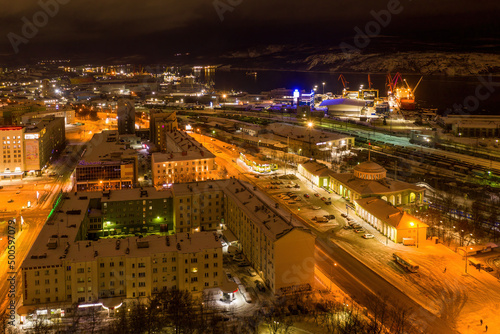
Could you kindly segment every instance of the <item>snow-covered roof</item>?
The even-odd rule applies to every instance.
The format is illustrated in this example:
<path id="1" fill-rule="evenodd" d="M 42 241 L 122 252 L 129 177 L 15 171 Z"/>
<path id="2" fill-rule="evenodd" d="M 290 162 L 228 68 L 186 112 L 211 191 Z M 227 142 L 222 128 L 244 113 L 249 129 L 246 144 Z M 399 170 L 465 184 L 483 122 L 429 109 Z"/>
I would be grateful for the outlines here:
<path id="1" fill-rule="evenodd" d="M 383 194 L 388 194 L 408 190 L 412 190 L 418 192 L 424 191 L 426 189 L 406 182 L 386 178 L 377 180 L 372 180 L 357 178 L 351 173 L 330 173 L 330 177 L 342 183 L 360 195 Z"/>
<path id="2" fill-rule="evenodd" d="M 363 107 L 366 105 L 367 101 L 363 100 L 353 99 L 341 98 L 337 98 L 339 99 L 335 99 L 325 100 L 321 102 L 320 107 L 339 105 L 345 105 Z"/>
<path id="3" fill-rule="evenodd" d="M 330 172 L 327 166 L 325 165 L 312 160 L 308 160 L 300 164 L 304 167 L 303 168 L 313 175 L 318 176 L 329 176 Z"/>
<path id="4" fill-rule="evenodd" d="M 382 221 L 392 226 L 397 229 L 418 228 L 425 228 L 429 226 L 417 218 L 411 215 L 400 208 L 394 206 L 390 203 L 377 197 L 369 197 L 355 200 L 356 204 L 364 209 L 372 215 Z"/>

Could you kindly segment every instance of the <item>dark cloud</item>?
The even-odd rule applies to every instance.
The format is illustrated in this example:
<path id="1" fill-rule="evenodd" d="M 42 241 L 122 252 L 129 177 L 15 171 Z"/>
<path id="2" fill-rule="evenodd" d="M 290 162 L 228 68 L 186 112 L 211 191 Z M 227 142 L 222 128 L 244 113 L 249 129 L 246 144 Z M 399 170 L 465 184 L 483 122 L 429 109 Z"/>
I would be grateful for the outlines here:
<path id="1" fill-rule="evenodd" d="M 128 55 L 156 53 L 170 54 L 179 50 L 193 50 L 214 52 L 253 45 L 260 43 L 337 43 L 341 40 L 353 38 L 355 26 L 362 28 L 372 19 L 371 12 L 385 9 L 391 0 L 354 1 L 296 0 L 145 0 L 66 0 L 68 4 L 60 5 L 59 12 L 25 45 L 20 45 L 19 57 L 42 55 L 106 54 L 113 55 Z M 500 6 L 497 1 L 405 0 L 400 3 L 401 13 L 393 16 L 390 25 L 383 30 L 383 35 L 422 37 L 438 42 L 456 39 L 458 34 L 464 38 L 492 37 L 496 35 L 499 27 L 497 22 Z M 41 9 L 37 1 L 18 0 L 14 1 L 0 0 L 1 11 L 0 16 L 0 54 L 13 53 L 7 37 L 9 32 L 21 34 L 22 16 L 30 19 Z M 217 1 L 232 6 L 231 10 L 224 12 L 222 21 L 214 5 Z"/>

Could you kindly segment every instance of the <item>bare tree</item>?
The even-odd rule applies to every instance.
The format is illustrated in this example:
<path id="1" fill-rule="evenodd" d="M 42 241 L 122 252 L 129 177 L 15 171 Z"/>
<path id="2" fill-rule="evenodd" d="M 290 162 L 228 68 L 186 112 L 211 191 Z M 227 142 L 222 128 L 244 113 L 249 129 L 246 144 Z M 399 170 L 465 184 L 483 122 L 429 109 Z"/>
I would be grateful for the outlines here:
<path id="1" fill-rule="evenodd" d="M 385 325 L 388 319 L 389 313 L 388 300 L 388 296 L 379 294 L 374 298 L 370 299 L 368 307 L 371 311 L 370 313 L 371 317 L 367 327 L 368 332 L 374 334 L 379 334 L 384 332 Z"/>
<path id="2" fill-rule="evenodd" d="M 100 307 L 90 307 L 79 310 L 80 314 L 81 314 L 79 324 L 80 322 L 80 329 L 86 333 L 93 334 L 99 331 L 100 327 L 102 326 L 103 318 L 103 314 Z"/>
<path id="3" fill-rule="evenodd" d="M 289 332 L 290 328 L 293 324 L 291 317 L 287 316 L 286 307 L 284 303 L 276 302 L 275 300 L 272 304 L 268 312 L 265 313 L 263 317 L 263 321 L 269 330 L 271 334 L 276 334 L 281 333 L 285 334 Z"/>
<path id="4" fill-rule="evenodd" d="M 53 327 L 48 317 L 39 315 L 33 322 L 33 326 L 28 330 L 27 329 L 27 334 L 49 334 L 53 333 Z"/>
<path id="5" fill-rule="evenodd" d="M 407 306 L 395 304 L 390 313 L 391 321 L 391 333 L 396 334 L 401 334 L 406 333 L 411 328 L 410 323 L 411 308 L 405 307 Z"/>
<path id="6" fill-rule="evenodd" d="M 112 320 L 114 321 L 110 322 L 105 331 L 106 333 L 113 334 L 127 334 L 131 333 L 129 328 L 128 307 L 128 306 L 125 302 L 120 309 L 116 310 L 116 317 Z"/>

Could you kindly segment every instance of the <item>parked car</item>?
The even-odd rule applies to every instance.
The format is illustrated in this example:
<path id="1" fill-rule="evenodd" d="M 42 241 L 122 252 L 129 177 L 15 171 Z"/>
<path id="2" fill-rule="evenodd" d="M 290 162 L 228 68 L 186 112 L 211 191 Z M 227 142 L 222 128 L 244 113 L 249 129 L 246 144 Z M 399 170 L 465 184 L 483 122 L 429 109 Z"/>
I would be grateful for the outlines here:
<path id="1" fill-rule="evenodd" d="M 319 193 L 315 193 L 314 196 L 316 197 L 320 197 Z"/>
<path id="2" fill-rule="evenodd" d="M 324 215 L 324 217 L 330 220 L 336 219 L 335 218 L 335 216 L 331 214 L 332 215 Z"/>
<path id="3" fill-rule="evenodd" d="M 352 227 L 348 225 L 344 226 L 344 229 L 349 230 L 347 229 L 352 229 Z"/>
<path id="4" fill-rule="evenodd" d="M 363 229 L 356 229 L 355 232 L 358 233 L 363 233 L 366 231 Z"/>
<path id="5" fill-rule="evenodd" d="M 326 197 L 321 197 L 322 202 L 323 201 L 327 201 Z"/>
<path id="6" fill-rule="evenodd" d="M 309 198 L 310 196 L 310 195 L 306 193 L 307 194 L 302 195 L 306 198 Z"/>
<path id="7" fill-rule="evenodd" d="M 312 209 L 315 210 L 319 210 L 322 208 L 318 206 L 312 206 Z"/>
<path id="8" fill-rule="evenodd" d="M 347 218 L 348 217 L 346 213 L 342 213 L 341 216 L 345 218 Z"/>
<path id="9" fill-rule="evenodd" d="M 362 237 L 366 239 L 370 239 L 374 238 L 374 235 L 370 234 L 364 234 Z"/>

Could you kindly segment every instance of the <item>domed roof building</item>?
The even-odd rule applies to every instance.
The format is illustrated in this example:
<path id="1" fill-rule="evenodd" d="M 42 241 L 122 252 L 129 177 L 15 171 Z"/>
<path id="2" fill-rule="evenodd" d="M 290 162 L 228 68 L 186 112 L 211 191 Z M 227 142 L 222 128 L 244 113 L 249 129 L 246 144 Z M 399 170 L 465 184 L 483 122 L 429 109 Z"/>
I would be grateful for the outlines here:
<path id="1" fill-rule="evenodd" d="M 381 166 L 374 162 L 369 160 L 354 167 L 354 176 L 361 179 L 372 180 L 376 180 L 385 179 L 387 170 Z"/>
<path id="2" fill-rule="evenodd" d="M 385 168 L 369 159 L 369 160 L 361 163 L 355 166 L 352 173 L 330 173 L 330 189 L 353 203 L 357 199 L 368 197 L 377 197 L 389 202 L 394 205 L 419 204 L 423 204 L 424 188 L 406 182 L 394 180 L 386 177 L 387 171 Z"/>

